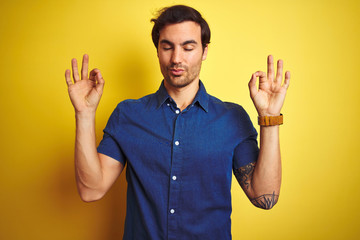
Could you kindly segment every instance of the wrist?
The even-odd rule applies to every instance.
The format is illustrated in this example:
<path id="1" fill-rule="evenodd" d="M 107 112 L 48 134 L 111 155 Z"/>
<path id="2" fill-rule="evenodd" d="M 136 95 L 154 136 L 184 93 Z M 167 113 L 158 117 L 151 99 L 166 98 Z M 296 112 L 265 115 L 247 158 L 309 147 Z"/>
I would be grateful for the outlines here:
<path id="1" fill-rule="evenodd" d="M 274 112 L 260 111 L 256 111 L 258 112 L 258 116 L 260 117 L 271 116 L 271 117 L 280 116 L 281 113 L 279 112 Z"/>
<path id="2" fill-rule="evenodd" d="M 282 125 L 283 123 L 283 116 L 284 115 L 280 114 L 276 116 L 258 116 L 258 124 L 261 126 L 266 126 L 264 127 L 271 126 L 275 126 Z"/>
<path id="3" fill-rule="evenodd" d="M 94 111 L 80 111 L 82 112 L 76 111 L 75 113 L 75 117 L 77 121 L 80 120 L 80 121 L 82 120 L 86 120 L 95 119 L 96 112 Z"/>

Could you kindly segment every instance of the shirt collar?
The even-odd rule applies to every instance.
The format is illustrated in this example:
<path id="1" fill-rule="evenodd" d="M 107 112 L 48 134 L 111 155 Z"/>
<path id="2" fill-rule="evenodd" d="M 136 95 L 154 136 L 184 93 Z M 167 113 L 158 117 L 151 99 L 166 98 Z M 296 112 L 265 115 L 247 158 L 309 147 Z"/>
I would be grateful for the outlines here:
<path id="1" fill-rule="evenodd" d="M 192 105 L 197 104 L 199 104 L 202 109 L 206 112 L 208 112 L 208 107 L 209 97 L 203 84 L 201 80 L 199 82 L 199 89 L 196 95 Z M 157 92 L 156 91 L 157 103 L 157 108 L 158 108 L 163 104 L 167 101 L 165 100 L 171 99 L 171 98 L 167 92 L 167 91 L 164 85 L 164 81 L 162 81 L 162 82 Z"/>

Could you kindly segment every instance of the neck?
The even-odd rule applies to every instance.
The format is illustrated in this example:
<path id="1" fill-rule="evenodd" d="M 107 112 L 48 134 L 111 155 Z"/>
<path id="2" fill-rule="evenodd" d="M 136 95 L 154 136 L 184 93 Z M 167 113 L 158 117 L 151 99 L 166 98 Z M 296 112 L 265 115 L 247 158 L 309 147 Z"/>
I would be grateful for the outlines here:
<path id="1" fill-rule="evenodd" d="M 188 106 L 192 103 L 199 89 L 199 78 L 198 80 L 194 80 L 193 82 L 186 86 L 181 88 L 177 88 L 170 85 L 165 81 L 164 80 L 164 85 L 167 91 L 170 96 L 175 102 L 176 103 L 178 108 L 182 111 Z"/>

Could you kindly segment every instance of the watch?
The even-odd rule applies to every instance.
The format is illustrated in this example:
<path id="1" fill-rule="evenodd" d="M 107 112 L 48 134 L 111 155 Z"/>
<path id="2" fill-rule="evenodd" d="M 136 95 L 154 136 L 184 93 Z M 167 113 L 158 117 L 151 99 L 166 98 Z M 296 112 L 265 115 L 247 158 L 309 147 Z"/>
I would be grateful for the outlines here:
<path id="1" fill-rule="evenodd" d="M 267 126 L 282 125 L 283 123 L 283 115 L 281 114 L 278 116 L 258 116 L 258 124 L 261 126 Z"/>

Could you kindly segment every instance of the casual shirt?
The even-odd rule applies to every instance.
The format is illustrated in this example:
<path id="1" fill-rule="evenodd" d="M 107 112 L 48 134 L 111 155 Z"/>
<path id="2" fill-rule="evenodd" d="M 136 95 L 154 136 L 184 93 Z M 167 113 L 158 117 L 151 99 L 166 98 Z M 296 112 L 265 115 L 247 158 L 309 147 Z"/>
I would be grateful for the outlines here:
<path id="1" fill-rule="evenodd" d="M 124 240 L 159 240 L 164 239 L 189 240 L 193 239 L 222 240 L 231 239 L 231 192 L 232 170 L 239 168 L 257 160 L 259 150 L 257 143 L 257 133 L 244 109 L 236 104 L 222 101 L 208 94 L 200 80 L 199 90 L 192 104 L 182 111 L 177 106 L 166 90 L 163 82 L 157 92 L 137 100 L 126 100 L 118 104 L 111 116 L 104 131 L 104 136 L 98 148 L 98 152 L 111 157 L 127 165 L 126 172 L 126 178 L 128 183 L 126 216 L 124 234 Z"/>

